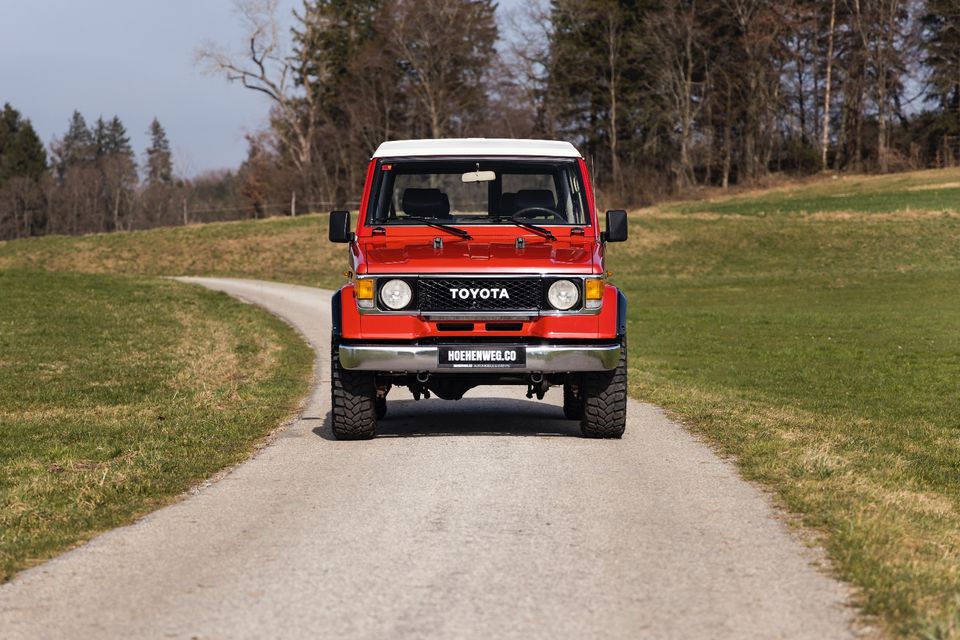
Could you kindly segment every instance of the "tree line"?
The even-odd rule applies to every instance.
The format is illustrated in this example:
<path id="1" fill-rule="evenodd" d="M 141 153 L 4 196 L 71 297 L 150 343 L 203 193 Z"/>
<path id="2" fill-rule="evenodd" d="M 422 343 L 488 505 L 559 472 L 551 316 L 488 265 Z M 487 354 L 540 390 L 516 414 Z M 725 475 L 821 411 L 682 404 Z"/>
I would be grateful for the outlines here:
<path id="1" fill-rule="evenodd" d="M 0 131 L 0 236 L 139 228 L 197 220 L 260 216 L 356 202 L 368 157 L 382 140 L 405 138 L 467 136 L 544 137 L 574 141 L 589 159 L 601 193 L 620 204 L 647 202 L 694 186 L 752 184 L 776 172 L 880 172 L 960 164 L 960 0 L 552 0 L 499 16 L 495 0 L 302 0 L 287 30 L 276 0 L 238 0 L 236 4 L 247 33 L 238 51 L 208 46 L 197 52 L 202 66 L 270 99 L 269 127 L 248 136 L 248 153 L 239 169 L 188 179 L 173 177 L 165 135 L 153 138 L 141 179 L 120 120 L 98 121 L 89 129 L 76 113 L 66 134 L 50 146 L 50 160 L 29 124 L 8 107 Z"/>
<path id="2" fill-rule="evenodd" d="M 51 142 L 48 153 L 29 120 L 7 102 L 0 114 L 0 240 L 48 234 L 76 234 L 150 228 L 156 226 L 183 223 L 186 200 L 205 202 L 218 209 L 229 199 L 232 177 L 231 172 L 218 172 L 188 180 L 175 178 L 170 144 L 163 126 L 155 118 L 149 126 L 150 143 L 144 154 L 142 168 L 138 163 L 125 126 L 117 116 L 107 119 L 100 117 L 89 127 L 81 113 L 74 110 L 65 133 Z"/>
<path id="3" fill-rule="evenodd" d="M 958 0 L 718 0 L 672 0 L 621 2 L 610 0 L 555 0 L 550 7 L 552 28 L 542 47 L 534 52 L 540 74 L 529 74 L 540 97 L 542 127 L 552 135 L 576 137 L 598 160 L 615 191 L 639 181 L 661 191 L 689 185 L 755 181 L 773 171 L 888 171 L 957 164 L 960 159 L 960 7 Z"/>
<path id="4" fill-rule="evenodd" d="M 252 138 L 244 169 L 248 199 L 270 201 L 296 190 L 315 200 L 342 201 L 356 198 L 366 160 L 380 140 L 463 135 L 570 139 L 591 159 L 601 191 L 623 204 L 645 202 L 697 185 L 751 184 L 775 172 L 814 173 L 819 171 L 880 172 L 960 164 L 960 0 L 555 0 L 514 14 L 507 42 L 501 37 L 494 0 L 306 0 L 296 13 L 290 34 L 278 28 L 275 1 L 255 0 L 240 3 L 249 34 L 245 56 L 231 56 L 209 48 L 199 56 L 212 69 L 272 99 L 271 127 Z"/>

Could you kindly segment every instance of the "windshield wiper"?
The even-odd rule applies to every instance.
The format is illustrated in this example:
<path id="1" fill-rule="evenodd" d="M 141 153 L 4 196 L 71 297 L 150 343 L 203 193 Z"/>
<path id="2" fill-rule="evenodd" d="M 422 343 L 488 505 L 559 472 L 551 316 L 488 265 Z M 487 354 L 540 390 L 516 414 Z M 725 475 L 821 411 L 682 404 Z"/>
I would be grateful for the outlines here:
<path id="1" fill-rule="evenodd" d="M 433 220 L 417 216 L 407 216 L 394 218 L 389 221 L 394 222 L 401 222 L 412 221 L 421 223 L 434 228 L 440 229 L 464 239 L 472 240 L 472 236 L 466 231 L 457 227 L 437 222 Z"/>
<path id="2" fill-rule="evenodd" d="M 545 228 L 528 222 L 524 222 L 509 216 L 497 217 L 493 219 L 498 222 L 503 221 L 507 221 L 515 225 L 532 231 L 552 241 L 557 241 L 556 237 L 552 232 Z"/>

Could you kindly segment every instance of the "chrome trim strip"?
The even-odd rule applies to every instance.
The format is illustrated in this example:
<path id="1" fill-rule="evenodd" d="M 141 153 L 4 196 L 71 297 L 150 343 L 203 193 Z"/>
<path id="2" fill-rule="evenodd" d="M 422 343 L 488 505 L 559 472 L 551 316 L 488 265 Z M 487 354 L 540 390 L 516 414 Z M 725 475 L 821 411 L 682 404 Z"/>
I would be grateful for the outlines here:
<path id="1" fill-rule="evenodd" d="M 617 367 L 620 356 L 620 344 L 604 345 L 526 345 L 526 366 L 522 368 L 439 368 L 438 346 L 374 345 L 339 345 L 339 362 L 345 369 L 390 372 L 495 373 L 528 373 L 537 372 L 554 373 L 611 370 Z"/>

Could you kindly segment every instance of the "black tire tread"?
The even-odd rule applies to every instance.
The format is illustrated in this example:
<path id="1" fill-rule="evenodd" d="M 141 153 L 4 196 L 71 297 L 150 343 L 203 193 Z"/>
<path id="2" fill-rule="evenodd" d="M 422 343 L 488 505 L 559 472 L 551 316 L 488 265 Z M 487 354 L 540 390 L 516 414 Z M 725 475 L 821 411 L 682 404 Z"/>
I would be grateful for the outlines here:
<path id="1" fill-rule="evenodd" d="M 376 383 L 375 374 L 345 370 L 340 365 L 338 352 L 335 346 L 332 350 L 331 381 L 331 425 L 334 436 L 340 440 L 360 440 L 373 438 L 376 432 L 377 411 L 376 402 Z"/>
<path id="2" fill-rule="evenodd" d="M 627 347 L 625 337 L 621 344 L 621 352 L 618 364 L 614 370 L 584 374 L 581 386 L 582 410 L 581 421 L 581 432 L 584 437 L 595 438 L 620 438 L 624 434 L 626 423 L 627 393 Z"/>

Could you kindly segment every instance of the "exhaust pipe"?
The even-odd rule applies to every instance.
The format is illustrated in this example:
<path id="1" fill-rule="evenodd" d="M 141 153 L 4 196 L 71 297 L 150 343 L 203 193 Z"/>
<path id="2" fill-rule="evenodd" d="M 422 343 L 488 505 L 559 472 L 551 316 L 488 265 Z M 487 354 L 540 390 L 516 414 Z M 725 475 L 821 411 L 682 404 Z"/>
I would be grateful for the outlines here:
<path id="1" fill-rule="evenodd" d="M 430 377 L 430 372 L 419 372 L 416 376 L 417 381 L 422 384 L 426 383 Z"/>
<path id="2" fill-rule="evenodd" d="M 535 372 L 530 374 L 530 379 L 531 383 L 536 384 L 540 384 L 543 380 L 543 374 L 539 372 Z"/>

